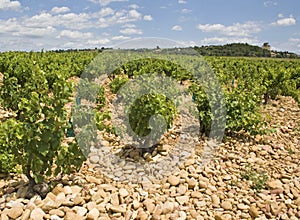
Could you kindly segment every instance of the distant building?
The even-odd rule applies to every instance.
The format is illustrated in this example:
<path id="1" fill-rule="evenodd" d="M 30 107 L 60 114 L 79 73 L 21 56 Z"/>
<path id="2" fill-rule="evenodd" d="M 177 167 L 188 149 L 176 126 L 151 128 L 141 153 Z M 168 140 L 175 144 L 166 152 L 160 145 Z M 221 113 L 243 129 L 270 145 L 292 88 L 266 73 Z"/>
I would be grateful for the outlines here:
<path id="1" fill-rule="evenodd" d="M 262 47 L 262 48 L 267 50 L 271 50 L 271 47 L 269 43 L 267 42 L 265 42 Z"/>

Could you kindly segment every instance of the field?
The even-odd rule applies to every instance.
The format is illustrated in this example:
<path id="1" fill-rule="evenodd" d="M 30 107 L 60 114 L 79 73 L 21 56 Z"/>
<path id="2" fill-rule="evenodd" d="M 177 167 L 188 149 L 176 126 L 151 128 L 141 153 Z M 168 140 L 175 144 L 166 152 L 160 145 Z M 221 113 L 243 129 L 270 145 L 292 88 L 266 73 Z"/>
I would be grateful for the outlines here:
<path id="1" fill-rule="evenodd" d="M 0 219 L 195 219 L 300 219 L 300 61 L 295 59 L 285 59 L 229 57 L 200 57 L 181 51 L 180 60 L 173 50 L 160 54 L 144 51 L 138 58 L 134 51 L 112 54 L 108 51 L 47 52 L 8 52 L 0 54 L 0 197 Z M 192 104 L 196 106 L 198 123 L 196 140 L 190 129 L 184 133 L 184 125 L 193 121 L 182 116 L 173 97 L 177 97 L 182 88 Z M 122 130 L 126 120 L 121 117 L 113 117 L 112 108 L 126 112 L 129 119 L 128 125 Z M 121 132 L 134 132 L 137 136 L 127 144 Z M 165 128 L 157 118 L 150 118 L 155 114 L 160 114 L 166 121 Z M 186 143 L 177 147 L 178 142 L 183 136 L 183 132 Z M 136 93 L 147 92 L 136 99 Z M 187 156 L 183 154 L 186 150 L 192 152 Z M 140 138 L 151 135 L 150 140 Z M 212 147 L 211 142 L 217 143 L 217 147 Z M 206 146 L 212 149 L 208 155 Z M 150 84 L 151 90 L 143 87 Z M 150 132 L 156 128 L 159 132 Z M 132 129 L 128 131 L 129 123 Z"/>

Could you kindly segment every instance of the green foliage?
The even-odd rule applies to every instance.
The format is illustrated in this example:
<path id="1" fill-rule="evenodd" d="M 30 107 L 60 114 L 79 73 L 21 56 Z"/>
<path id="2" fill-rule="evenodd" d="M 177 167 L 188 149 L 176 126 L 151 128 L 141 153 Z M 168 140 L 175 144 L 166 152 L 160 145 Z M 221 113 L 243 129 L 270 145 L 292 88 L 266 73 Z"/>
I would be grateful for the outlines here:
<path id="1" fill-rule="evenodd" d="M 112 91 L 112 92 L 116 94 L 121 87 L 127 82 L 128 82 L 128 77 L 127 79 L 124 75 L 123 77 L 117 77 L 109 84 L 111 85 L 109 85 Z"/>
<path id="2" fill-rule="evenodd" d="M 248 163 L 247 165 L 246 163 L 244 170 L 241 174 L 241 176 L 243 179 L 251 181 L 251 188 L 257 190 L 259 193 L 265 186 L 266 182 L 267 182 L 269 177 L 268 177 L 267 173 L 263 172 L 264 173 L 258 173 L 254 170 L 252 165 Z"/>
<path id="3" fill-rule="evenodd" d="M 75 147 L 66 148 L 61 145 L 64 135 L 66 127 L 66 115 L 65 104 L 69 102 L 69 98 L 72 93 L 72 85 L 66 81 L 65 77 L 60 72 L 53 73 L 53 80 L 49 83 L 47 79 L 47 75 L 40 67 L 37 57 L 30 53 L 26 54 L 13 54 L 9 63 L 2 63 L 2 70 L 4 74 L 3 84 L 0 88 L 0 97 L 4 100 L 2 104 L 4 109 L 12 111 L 17 117 L 6 120 L 0 128 L 0 133 L 7 133 L 0 136 L 0 147 L 2 152 L 9 148 L 14 158 L 14 161 L 22 167 L 22 172 L 26 173 L 27 177 L 32 179 L 31 172 L 36 183 L 43 181 L 44 176 L 49 176 L 53 174 L 53 166 L 57 167 L 55 174 L 69 172 L 72 165 L 76 162 L 76 169 L 80 168 L 79 165 L 83 161 L 79 151 L 73 151 Z M 74 161 L 63 158 L 74 158 L 74 152 L 78 158 Z M 59 156 L 63 153 L 63 157 Z"/>
<path id="4" fill-rule="evenodd" d="M 176 114 L 176 110 L 174 105 L 171 100 L 160 94 L 147 94 L 140 97 L 139 99 L 135 100 L 129 111 L 129 121 L 132 129 L 135 133 L 141 137 L 148 135 L 151 131 L 152 127 L 149 125 L 149 121 L 152 116 L 156 115 L 160 115 L 165 119 L 168 130 L 171 126 Z M 155 129 L 161 129 L 156 127 Z M 154 123 L 155 125 L 155 120 Z"/>

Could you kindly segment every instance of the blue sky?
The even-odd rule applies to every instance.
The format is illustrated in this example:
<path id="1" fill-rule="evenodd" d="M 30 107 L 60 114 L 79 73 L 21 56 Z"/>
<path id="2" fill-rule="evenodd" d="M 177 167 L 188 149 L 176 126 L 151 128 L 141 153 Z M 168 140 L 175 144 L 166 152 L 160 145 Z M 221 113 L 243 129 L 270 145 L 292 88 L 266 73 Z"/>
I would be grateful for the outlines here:
<path id="1" fill-rule="evenodd" d="M 110 47 L 124 41 L 136 38 L 151 37 L 166 38 L 180 42 L 186 46 L 219 45 L 235 42 L 242 42 L 260 46 L 265 42 L 269 42 L 273 49 L 300 53 L 300 0 L 294 0 L 170 0 L 58 0 L 49 1 L 27 0 L 0 0 L 0 51 L 15 50 L 28 50 L 82 48 Z"/>

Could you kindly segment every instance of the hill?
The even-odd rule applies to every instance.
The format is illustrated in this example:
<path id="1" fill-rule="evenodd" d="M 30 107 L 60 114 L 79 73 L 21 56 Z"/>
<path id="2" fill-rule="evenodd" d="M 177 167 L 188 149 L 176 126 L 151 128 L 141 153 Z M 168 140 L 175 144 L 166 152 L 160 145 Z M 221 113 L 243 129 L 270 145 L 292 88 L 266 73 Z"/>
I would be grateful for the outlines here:
<path id="1" fill-rule="evenodd" d="M 286 51 L 285 52 L 269 50 L 258 46 L 250 45 L 246 43 L 231 43 L 233 44 L 220 45 L 200 46 L 202 47 L 195 46 L 194 49 L 198 51 L 201 55 L 206 56 L 220 56 L 249 57 L 266 57 L 287 58 L 298 58 L 297 54 Z"/>

